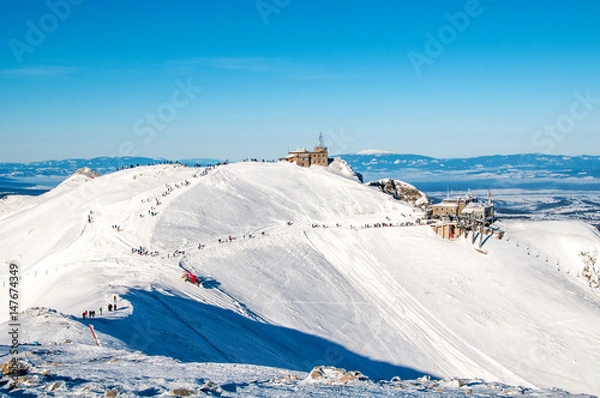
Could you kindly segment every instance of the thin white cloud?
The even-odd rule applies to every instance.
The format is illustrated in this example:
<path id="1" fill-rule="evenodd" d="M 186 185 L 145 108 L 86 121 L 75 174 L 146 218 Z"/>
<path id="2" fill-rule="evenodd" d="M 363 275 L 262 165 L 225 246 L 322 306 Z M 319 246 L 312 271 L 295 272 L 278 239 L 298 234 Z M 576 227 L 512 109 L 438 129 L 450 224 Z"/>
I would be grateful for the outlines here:
<path id="1" fill-rule="evenodd" d="M 172 66 L 180 68 L 190 68 L 202 66 L 225 70 L 235 70 L 255 72 L 265 71 L 266 72 L 282 70 L 282 61 L 275 59 L 269 59 L 258 57 L 195 57 L 186 59 L 171 61 L 168 63 Z"/>
<path id="2" fill-rule="evenodd" d="M 21 68 L 0 70 L 0 76 L 5 77 L 42 77 L 62 75 L 69 75 L 74 73 L 78 71 L 78 68 L 68 67 L 52 65 L 43 65 L 39 66 L 34 66 Z"/>

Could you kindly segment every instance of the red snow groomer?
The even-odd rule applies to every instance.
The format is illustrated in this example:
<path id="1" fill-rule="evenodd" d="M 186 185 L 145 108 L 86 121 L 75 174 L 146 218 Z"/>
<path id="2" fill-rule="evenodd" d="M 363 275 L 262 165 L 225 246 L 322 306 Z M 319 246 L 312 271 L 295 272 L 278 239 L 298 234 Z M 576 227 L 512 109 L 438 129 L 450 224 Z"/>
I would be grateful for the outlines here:
<path id="1" fill-rule="evenodd" d="M 200 284 L 200 282 L 197 276 L 186 270 L 182 276 L 182 277 L 185 281 L 199 286 Z"/>

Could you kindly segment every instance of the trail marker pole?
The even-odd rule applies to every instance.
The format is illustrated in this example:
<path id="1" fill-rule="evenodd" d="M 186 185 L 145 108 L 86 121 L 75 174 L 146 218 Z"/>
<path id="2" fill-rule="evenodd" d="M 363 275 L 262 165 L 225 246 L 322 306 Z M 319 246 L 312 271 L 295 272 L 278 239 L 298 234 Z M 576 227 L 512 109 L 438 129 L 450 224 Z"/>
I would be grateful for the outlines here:
<path id="1" fill-rule="evenodd" d="M 91 332 L 93 338 L 97 346 L 100 346 L 100 344 L 96 334 L 94 328 L 92 324 L 88 324 L 88 326 Z"/>

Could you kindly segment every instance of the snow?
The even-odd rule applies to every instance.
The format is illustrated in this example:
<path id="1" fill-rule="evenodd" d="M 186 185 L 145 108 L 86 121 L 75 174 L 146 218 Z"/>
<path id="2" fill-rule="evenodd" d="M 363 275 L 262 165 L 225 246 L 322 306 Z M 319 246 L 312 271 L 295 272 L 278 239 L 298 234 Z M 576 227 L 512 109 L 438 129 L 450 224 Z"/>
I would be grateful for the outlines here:
<path id="1" fill-rule="evenodd" d="M 329 169 L 340 175 L 353 179 L 357 181 L 361 181 L 356 173 L 346 161 L 340 158 L 334 158 L 332 162 L 329 165 Z"/>
<path id="2" fill-rule="evenodd" d="M 266 397 L 275 396 L 284 397 L 307 396 L 340 397 L 368 396 L 375 397 L 428 397 L 433 394 L 448 397 L 461 397 L 467 395 L 498 397 L 504 396 L 525 397 L 566 397 L 573 396 L 564 391 L 555 389 L 533 389 L 511 386 L 479 379 L 449 378 L 438 380 L 425 376 L 410 381 L 395 377 L 389 380 L 370 380 L 359 372 L 327 366 L 314 367 L 309 373 L 276 368 L 241 364 L 213 363 L 183 363 L 164 356 L 150 356 L 138 351 L 129 351 L 121 348 L 118 341 L 102 333 L 98 333 L 102 346 L 94 346 L 86 327 L 72 317 L 43 308 L 26 310 L 22 317 L 23 328 L 29 331 L 42 329 L 51 335 L 60 334 L 61 341 L 55 343 L 49 339 L 37 341 L 42 345 L 22 345 L 21 362 L 29 371 L 19 379 L 18 389 L 10 391 L 15 396 L 57 396 L 80 396 L 93 397 L 116 396 L 149 396 L 166 397 L 188 393 L 194 396 L 214 395 L 221 396 Z M 0 382 L 0 394 L 13 386 L 3 378 Z"/>
<path id="3" fill-rule="evenodd" d="M 195 390 L 210 379 L 222 386 L 235 381 L 240 393 L 266 395 L 267 383 L 250 384 L 251 379 L 285 379 L 273 388 L 282 395 L 309 391 L 325 395 L 355 395 L 344 389 L 324 391 L 302 381 L 313 367 L 320 365 L 359 371 L 373 380 L 399 377 L 415 380 L 425 374 L 448 380 L 445 388 L 464 394 L 457 380 L 486 380 L 484 393 L 499 394 L 512 386 L 524 386 L 517 394 L 537 394 L 535 388 L 560 388 L 576 393 L 599 393 L 600 297 L 578 274 L 586 266 L 580 252 L 600 252 L 600 238 L 595 230 L 581 222 L 506 222 L 498 226 L 507 232 L 504 239 L 489 238 L 485 243 L 486 255 L 477 252 L 467 239 L 443 241 L 427 226 L 402 226 L 416 221 L 414 209 L 362 184 L 340 168 L 302 167 L 284 163 L 239 163 L 205 170 L 174 165 L 140 167 L 98 177 L 76 174 L 34 202 L 12 205 L 10 211 L 0 212 L 0 261 L 19 264 L 20 309 L 48 307 L 58 311 L 30 310 L 22 314 L 24 343 L 41 342 L 43 347 L 57 345 L 60 353 L 37 352 L 32 347 L 25 356 L 39 367 L 56 359 L 69 364 L 52 372 L 65 377 L 86 379 L 65 388 L 78 389 L 96 383 L 101 391 L 116 384 L 128 391 L 140 391 L 155 384 L 162 395 L 179 386 Z M 355 394 L 391 396 L 398 385 L 360 381 Z M 184 268 L 203 278 L 205 288 L 192 285 L 181 278 Z M 0 295 L 8 297 L 8 266 L 0 270 Z M 95 347 L 85 325 L 93 322 L 103 347 Z M 82 321 L 81 312 L 96 308 L 97 319 Z M 414 382 L 415 387 L 401 386 L 415 394 L 432 384 Z M 105 308 L 117 294 L 119 311 L 108 313 Z M 147 256 L 131 252 L 141 246 L 159 255 Z M 8 305 L 0 307 L 0 322 L 8 322 Z M 0 342 L 5 350 L 9 336 L 0 335 Z M 111 361 L 122 360 L 125 365 L 116 370 Z M 374 229 L 378 222 L 394 225 Z"/>
<path id="4" fill-rule="evenodd" d="M 10 195 L 4 197 L 0 199 L 0 219 L 8 214 L 27 207 L 35 205 L 39 202 L 38 197 L 34 196 L 26 195 Z"/>
<path id="5" fill-rule="evenodd" d="M 362 150 L 356 153 L 358 155 L 382 155 L 393 154 L 393 152 L 382 150 L 370 149 L 372 150 Z"/>

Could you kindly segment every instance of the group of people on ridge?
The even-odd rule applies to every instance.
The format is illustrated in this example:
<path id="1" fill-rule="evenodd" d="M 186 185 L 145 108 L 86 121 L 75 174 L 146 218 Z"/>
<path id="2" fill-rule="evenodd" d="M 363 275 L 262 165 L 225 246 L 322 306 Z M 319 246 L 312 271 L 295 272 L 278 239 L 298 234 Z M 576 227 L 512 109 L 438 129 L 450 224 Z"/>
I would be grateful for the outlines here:
<path id="1" fill-rule="evenodd" d="M 108 306 L 108 310 L 109 312 L 118 310 L 117 300 L 117 296 L 113 294 L 113 299 L 114 303 L 109 303 Z M 90 319 L 95 318 L 96 312 L 95 310 L 85 310 L 82 314 L 83 319 L 89 318 Z M 103 307 L 99 307 L 99 311 L 100 315 L 101 316 L 103 312 Z"/>

